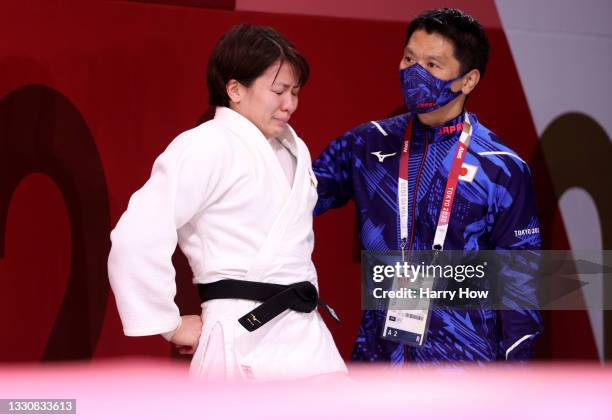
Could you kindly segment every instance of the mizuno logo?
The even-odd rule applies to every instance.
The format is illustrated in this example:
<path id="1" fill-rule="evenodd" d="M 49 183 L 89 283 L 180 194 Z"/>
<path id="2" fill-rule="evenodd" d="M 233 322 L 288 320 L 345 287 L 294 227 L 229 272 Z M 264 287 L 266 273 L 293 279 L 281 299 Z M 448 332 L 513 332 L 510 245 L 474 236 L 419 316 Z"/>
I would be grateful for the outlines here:
<path id="1" fill-rule="evenodd" d="M 260 325 L 262 324 L 261 321 L 260 322 L 252 312 L 247 319 L 250 323 L 250 324 L 254 326 L 255 325 L 254 322 L 256 322 L 260 324 Z"/>
<path id="2" fill-rule="evenodd" d="M 396 153 L 384 154 L 382 154 L 382 151 L 378 151 L 376 152 L 371 152 L 371 154 L 377 157 L 380 163 L 383 163 L 384 159 L 388 157 L 396 155 Z"/>

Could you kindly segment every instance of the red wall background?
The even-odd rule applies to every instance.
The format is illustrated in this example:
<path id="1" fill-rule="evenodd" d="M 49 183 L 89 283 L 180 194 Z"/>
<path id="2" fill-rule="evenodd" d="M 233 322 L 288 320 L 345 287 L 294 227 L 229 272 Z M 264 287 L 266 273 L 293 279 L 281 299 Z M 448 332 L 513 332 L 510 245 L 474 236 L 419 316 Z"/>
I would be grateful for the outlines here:
<path id="1" fill-rule="evenodd" d="M 147 180 L 154 159 L 177 134 L 196 125 L 209 114 L 204 76 L 208 57 L 218 38 L 235 23 L 246 22 L 273 26 L 292 40 L 310 61 L 312 78 L 300 95 L 300 105 L 291 122 L 316 157 L 331 139 L 353 126 L 397 112 L 402 107 L 397 69 L 403 46 L 405 23 L 257 13 L 121 1 L 89 2 L 61 0 L 3 4 L 0 16 L 0 328 L 3 332 L 0 361 L 58 360 L 136 355 L 164 356 L 173 353 L 168 344 L 160 337 L 124 338 L 105 270 L 110 231 L 125 208 L 131 194 Z M 546 248 L 566 249 L 567 244 L 547 170 L 541 159 L 535 130 L 510 51 L 493 3 L 484 1 L 473 14 L 485 16 L 492 49 L 489 72 L 467 105 L 484 123 L 529 161 L 533 168 L 540 210 L 549 217 L 542 221 Z M 360 274 L 352 205 L 315 219 L 316 246 L 314 259 L 319 273 L 322 294 L 344 319 L 342 326 L 328 323 L 344 357 L 349 356 L 360 318 Z M 547 334 L 540 344 L 539 355 L 544 358 L 597 358 L 589 322 L 584 312 L 546 313 Z M 198 313 L 198 298 L 183 257 L 176 254 L 178 293 L 177 299 L 184 313 Z M 216 2 L 227 8 L 233 2 Z M 415 14 L 421 10 L 412 4 Z"/>

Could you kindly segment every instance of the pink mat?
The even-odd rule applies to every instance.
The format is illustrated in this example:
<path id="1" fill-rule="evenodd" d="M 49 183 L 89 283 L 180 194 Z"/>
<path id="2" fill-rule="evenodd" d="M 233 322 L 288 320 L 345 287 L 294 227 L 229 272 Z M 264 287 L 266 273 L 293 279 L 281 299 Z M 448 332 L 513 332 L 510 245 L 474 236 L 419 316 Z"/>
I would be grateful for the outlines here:
<path id="1" fill-rule="evenodd" d="M 474 367 L 410 368 L 400 371 L 372 368 L 352 368 L 350 379 L 316 379 L 307 381 L 259 384 L 251 383 L 213 383 L 196 381 L 188 377 L 186 364 L 153 359 L 123 359 L 84 364 L 0 365 L 0 398 L 76 398 L 76 415 L 63 415 L 59 417 L 93 419 L 286 418 L 417 418 L 423 416 L 427 418 L 541 418 L 612 419 L 612 370 L 598 365 L 499 365 L 483 368 Z"/>

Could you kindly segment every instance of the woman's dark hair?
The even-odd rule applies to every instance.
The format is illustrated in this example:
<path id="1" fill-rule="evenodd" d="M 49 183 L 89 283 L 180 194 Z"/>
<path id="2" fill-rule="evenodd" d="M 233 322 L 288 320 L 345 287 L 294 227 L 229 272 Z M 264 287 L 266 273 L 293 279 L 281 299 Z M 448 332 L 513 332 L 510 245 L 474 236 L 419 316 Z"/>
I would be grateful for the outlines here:
<path id="1" fill-rule="evenodd" d="M 257 26 L 245 24 L 241 24 L 234 27 L 224 34 L 213 50 L 208 64 L 207 77 L 207 82 L 209 94 L 209 104 L 213 106 L 229 106 L 229 99 L 226 89 L 227 82 L 234 79 L 247 87 L 279 59 L 281 63 L 287 62 L 291 65 L 295 73 L 299 86 L 305 85 L 309 76 L 309 66 L 306 60 L 296 48 L 281 34 L 271 27 Z"/>
<path id="2" fill-rule="evenodd" d="M 454 55 L 461 65 L 461 75 L 473 69 L 479 69 L 481 76 L 484 76 L 489 54 L 489 43 L 483 27 L 476 19 L 457 9 L 449 8 L 441 8 L 424 12 L 409 23 L 406 33 L 405 46 L 415 30 L 425 30 L 428 34 L 437 33 L 450 40 L 454 47 Z"/>

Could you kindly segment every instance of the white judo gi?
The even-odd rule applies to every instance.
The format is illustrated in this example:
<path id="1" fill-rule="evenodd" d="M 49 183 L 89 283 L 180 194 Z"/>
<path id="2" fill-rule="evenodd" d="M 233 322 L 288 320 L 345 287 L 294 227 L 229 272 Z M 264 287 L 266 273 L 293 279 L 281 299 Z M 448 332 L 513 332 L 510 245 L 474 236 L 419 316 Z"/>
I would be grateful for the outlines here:
<path id="1" fill-rule="evenodd" d="M 317 287 L 317 274 L 311 259 L 313 247 L 312 211 L 317 199 L 316 184 L 307 147 L 289 126 L 280 140 L 297 159 L 293 186 L 289 183 L 272 148 L 260 130 L 246 118 L 229 108 L 218 107 L 214 119 L 179 135 L 156 160 L 149 181 L 131 197 L 127 209 L 111 234 L 112 245 L 108 267 L 110 280 L 126 335 L 137 336 L 158 334 L 173 330 L 180 322 L 179 310 L 174 301 L 176 290 L 174 269 L 170 259 L 178 242 L 194 273 L 194 283 L 207 283 L 225 279 L 232 279 L 283 284 L 310 281 Z M 196 375 L 220 374 L 228 378 L 271 379 L 291 379 L 347 371 L 331 335 L 318 312 L 302 313 L 288 310 L 253 332 L 248 332 L 236 320 L 257 306 L 259 302 L 234 299 L 218 299 L 202 303 L 203 331 L 191 364 L 191 372 Z"/>

